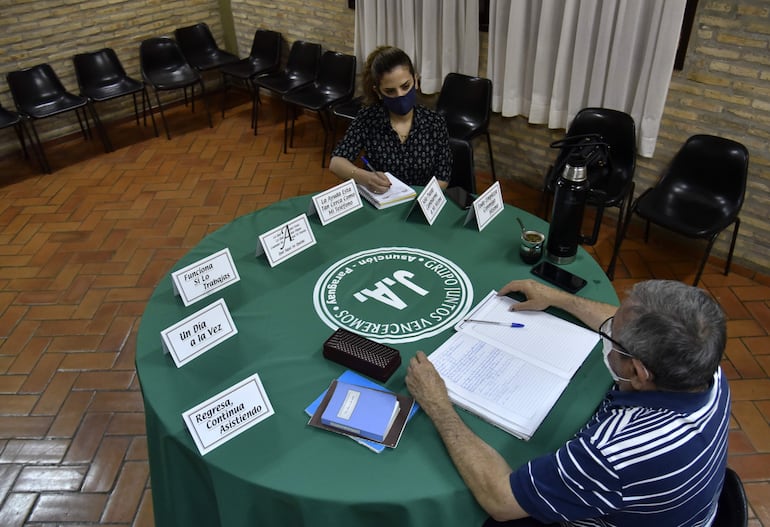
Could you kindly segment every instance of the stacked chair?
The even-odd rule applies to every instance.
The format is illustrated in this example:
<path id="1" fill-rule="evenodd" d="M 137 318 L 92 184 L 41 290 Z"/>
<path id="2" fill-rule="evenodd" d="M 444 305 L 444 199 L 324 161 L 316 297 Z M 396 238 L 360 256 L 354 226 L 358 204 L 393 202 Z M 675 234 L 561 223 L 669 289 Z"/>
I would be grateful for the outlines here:
<path id="1" fill-rule="evenodd" d="M 259 89 L 265 89 L 282 98 L 291 91 L 311 83 L 317 78 L 322 51 L 320 44 L 297 40 L 293 43 L 289 53 L 287 63 L 284 69 L 256 77 L 254 81 L 258 98 Z M 255 134 L 257 126 L 257 117 L 256 112 L 253 119 Z M 284 141 L 284 152 L 286 152 L 286 141 Z"/>
<path id="2" fill-rule="evenodd" d="M 286 117 L 284 121 L 284 152 L 286 152 L 287 132 L 289 117 L 291 112 L 291 129 L 289 141 L 293 147 L 294 127 L 297 108 L 303 108 L 318 113 L 324 132 L 324 140 L 322 152 L 322 168 L 325 162 L 329 132 L 333 130 L 332 114 L 328 109 L 333 105 L 352 98 L 355 90 L 356 60 L 354 56 L 332 51 L 326 51 L 321 58 L 318 74 L 316 79 L 310 83 L 284 94 L 283 99 L 286 104 Z"/>
<path id="3" fill-rule="evenodd" d="M 201 94 L 208 117 L 209 126 L 213 128 L 204 85 L 200 73 L 187 60 L 177 42 L 169 37 L 154 37 L 143 41 L 140 46 L 140 60 L 142 76 L 145 83 L 154 89 L 158 106 L 168 140 L 171 138 L 160 97 L 158 92 L 183 89 L 187 101 L 186 88 L 191 87 L 192 109 L 193 113 L 195 109 L 194 97 L 196 84 L 200 86 Z"/>
<path id="4" fill-rule="evenodd" d="M 277 71 L 280 66 L 283 38 L 280 32 L 260 29 L 255 32 L 249 56 L 236 62 L 232 62 L 221 66 L 223 92 L 222 105 L 222 115 L 224 119 L 228 86 L 233 82 L 239 83 L 245 86 L 252 96 L 252 106 L 251 125 L 256 136 L 256 126 L 257 106 L 259 102 L 259 89 L 254 80 L 259 76 Z"/>

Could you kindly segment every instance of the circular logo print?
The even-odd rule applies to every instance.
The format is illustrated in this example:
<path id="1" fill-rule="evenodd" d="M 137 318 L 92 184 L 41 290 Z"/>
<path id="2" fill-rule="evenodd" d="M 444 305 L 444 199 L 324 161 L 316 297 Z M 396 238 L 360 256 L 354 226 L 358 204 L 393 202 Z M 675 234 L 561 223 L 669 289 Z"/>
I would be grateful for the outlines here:
<path id="1" fill-rule="evenodd" d="M 457 323 L 468 310 L 473 298 L 472 286 L 466 274 L 454 263 L 432 252 L 406 247 L 387 247 L 363 251 L 349 256 L 330 266 L 317 281 L 313 293 L 314 306 L 320 318 L 332 329 L 340 327 L 380 342 L 389 343 L 411 342 L 435 335 Z"/>

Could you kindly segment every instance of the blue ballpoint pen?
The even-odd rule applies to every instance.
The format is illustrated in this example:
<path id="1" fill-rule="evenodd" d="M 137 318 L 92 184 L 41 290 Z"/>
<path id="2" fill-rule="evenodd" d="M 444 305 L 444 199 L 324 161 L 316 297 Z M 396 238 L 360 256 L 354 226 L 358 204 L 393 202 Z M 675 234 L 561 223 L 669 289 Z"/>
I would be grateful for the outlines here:
<path id="1" fill-rule="evenodd" d="M 361 160 L 362 160 L 367 169 L 374 173 L 376 173 L 376 171 L 372 166 L 369 161 L 365 156 L 361 156 Z"/>
<path id="2" fill-rule="evenodd" d="M 514 328 L 521 328 L 525 327 L 524 324 L 518 323 L 513 322 L 513 323 L 494 321 L 490 321 L 470 319 L 465 319 L 464 322 L 484 324 L 496 325 Z"/>

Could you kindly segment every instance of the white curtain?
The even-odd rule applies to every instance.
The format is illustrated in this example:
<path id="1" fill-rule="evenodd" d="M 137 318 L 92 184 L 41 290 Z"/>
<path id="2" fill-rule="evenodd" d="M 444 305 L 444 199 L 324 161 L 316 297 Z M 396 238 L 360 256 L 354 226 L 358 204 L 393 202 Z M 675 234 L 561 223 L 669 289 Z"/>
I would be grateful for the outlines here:
<path id="1" fill-rule="evenodd" d="M 612 108 L 629 113 L 636 121 L 639 154 L 652 158 L 670 82 L 686 0 L 490 0 L 489 48 L 487 70 L 493 83 L 493 109 L 505 116 L 525 115 L 531 123 L 546 124 L 551 128 L 565 128 L 580 109 L 591 106 Z"/>
<path id="2" fill-rule="evenodd" d="M 479 28 L 478 0 L 359 0 L 356 4 L 356 14 L 354 48 L 360 70 L 370 52 L 380 45 L 392 45 L 403 49 L 412 59 L 421 79 L 420 87 L 422 92 L 427 94 L 439 92 L 444 78 L 449 72 L 458 72 L 478 76 L 479 40 Z"/>

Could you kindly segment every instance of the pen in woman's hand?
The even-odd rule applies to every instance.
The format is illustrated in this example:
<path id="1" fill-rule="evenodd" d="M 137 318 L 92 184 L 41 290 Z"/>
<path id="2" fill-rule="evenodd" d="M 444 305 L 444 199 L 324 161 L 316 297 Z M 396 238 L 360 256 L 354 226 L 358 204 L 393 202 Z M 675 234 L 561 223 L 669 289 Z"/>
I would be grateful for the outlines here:
<path id="1" fill-rule="evenodd" d="M 365 156 L 361 156 L 361 159 L 367 169 L 373 173 L 378 181 L 377 182 L 378 185 L 385 187 L 385 190 L 379 192 L 385 192 L 391 185 L 390 180 L 383 174 L 376 171 L 369 161 Z M 371 189 L 375 192 L 379 191 L 376 189 Z"/>

